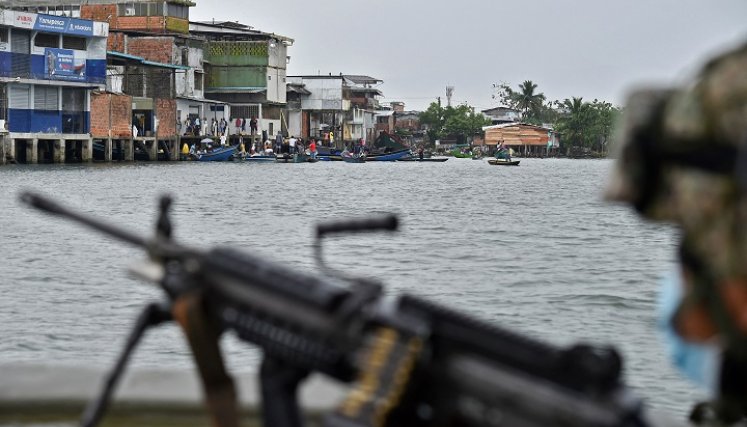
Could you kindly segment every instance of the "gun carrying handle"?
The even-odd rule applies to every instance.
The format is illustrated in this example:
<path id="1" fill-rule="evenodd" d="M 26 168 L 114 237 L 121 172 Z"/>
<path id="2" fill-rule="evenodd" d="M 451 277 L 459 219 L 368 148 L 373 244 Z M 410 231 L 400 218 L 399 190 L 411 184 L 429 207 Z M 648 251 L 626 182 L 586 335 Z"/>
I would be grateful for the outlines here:
<path id="1" fill-rule="evenodd" d="M 227 372 L 223 360 L 219 345 L 220 332 L 218 327 L 205 311 L 203 301 L 202 294 L 198 292 L 192 292 L 179 297 L 174 303 L 172 312 L 174 318 L 180 325 L 186 337 L 198 368 L 205 395 L 206 405 L 214 427 L 238 427 L 239 419 L 236 390 L 233 380 Z"/>

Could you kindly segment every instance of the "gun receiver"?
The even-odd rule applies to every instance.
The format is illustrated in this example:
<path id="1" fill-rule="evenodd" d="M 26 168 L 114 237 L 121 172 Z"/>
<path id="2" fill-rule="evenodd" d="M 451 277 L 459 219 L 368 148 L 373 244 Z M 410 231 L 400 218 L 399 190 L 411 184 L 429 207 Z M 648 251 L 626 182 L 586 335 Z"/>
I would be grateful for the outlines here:
<path id="1" fill-rule="evenodd" d="M 165 302 L 148 305 L 99 397 L 88 408 L 82 424 L 90 427 L 99 421 L 125 365 L 145 328 L 172 319 L 179 323 L 191 347 L 202 380 L 207 406 L 216 427 L 239 425 L 233 381 L 225 370 L 217 339 L 224 330 L 234 330 L 240 338 L 261 348 L 265 356 L 261 368 L 264 425 L 276 427 L 303 426 L 296 398 L 297 385 L 311 372 L 320 372 L 343 382 L 354 382 L 352 392 L 324 422 L 329 427 L 398 426 L 546 426 L 643 426 L 640 401 L 631 395 L 620 379 L 622 362 L 615 349 L 578 345 L 562 349 L 507 331 L 412 295 L 385 298 L 382 286 L 371 280 L 302 272 L 227 247 L 202 251 L 173 243 L 168 212 L 171 199 L 163 199 L 155 238 L 149 240 L 70 210 L 42 196 L 25 192 L 20 200 L 40 210 L 76 221 L 147 250 L 152 261 L 164 266 L 160 283 L 168 297 Z M 317 230 L 317 238 L 345 231 L 395 230 L 397 218 L 391 217 L 322 225 Z"/>

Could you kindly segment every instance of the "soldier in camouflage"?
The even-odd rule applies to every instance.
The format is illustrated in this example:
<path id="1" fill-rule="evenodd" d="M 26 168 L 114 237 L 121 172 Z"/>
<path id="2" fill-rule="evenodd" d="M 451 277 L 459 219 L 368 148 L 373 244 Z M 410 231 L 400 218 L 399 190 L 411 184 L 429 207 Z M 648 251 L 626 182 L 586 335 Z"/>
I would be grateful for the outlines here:
<path id="1" fill-rule="evenodd" d="M 609 199 L 631 203 L 644 218 L 673 223 L 681 228 L 679 289 L 683 295 L 668 321 L 677 335 L 686 341 L 719 347 L 719 372 L 716 376 L 715 399 L 712 406 L 718 423 L 728 424 L 744 418 L 747 413 L 747 44 L 713 60 L 705 66 L 694 83 L 686 87 L 667 90 L 641 90 L 629 97 L 617 140 L 618 158 L 606 193 Z M 698 419 L 704 413 L 694 413 Z"/>

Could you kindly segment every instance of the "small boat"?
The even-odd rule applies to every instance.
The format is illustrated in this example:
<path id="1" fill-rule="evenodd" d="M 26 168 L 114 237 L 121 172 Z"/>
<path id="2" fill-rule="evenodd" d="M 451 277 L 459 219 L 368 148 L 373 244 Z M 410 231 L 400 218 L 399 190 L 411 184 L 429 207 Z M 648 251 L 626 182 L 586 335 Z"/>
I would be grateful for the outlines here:
<path id="1" fill-rule="evenodd" d="M 297 153 L 293 154 L 287 153 L 283 153 L 276 156 L 276 162 L 283 163 L 302 163 L 309 162 L 311 158 L 310 156 L 304 153 Z"/>
<path id="2" fill-rule="evenodd" d="M 469 153 L 463 152 L 462 151 L 458 149 L 454 149 L 449 152 L 450 155 L 456 158 L 471 158 L 473 154 Z"/>
<path id="3" fill-rule="evenodd" d="M 351 163 L 363 163 L 367 161 L 367 157 L 364 155 L 355 155 L 346 150 L 341 153 L 341 157 L 344 162 Z"/>
<path id="4" fill-rule="evenodd" d="M 518 166 L 520 162 L 519 160 L 513 160 L 511 161 L 503 159 L 492 159 L 487 162 L 491 165 L 513 166 Z"/>
<path id="5" fill-rule="evenodd" d="M 219 147 L 207 152 L 192 155 L 192 159 L 196 161 L 204 162 L 211 161 L 226 161 L 232 158 L 237 149 L 237 146 L 231 146 L 227 147 Z"/>
<path id="6" fill-rule="evenodd" d="M 396 161 L 403 161 L 424 162 L 444 162 L 448 160 L 448 158 L 446 157 L 437 157 L 425 158 L 421 159 L 417 157 L 411 157 L 407 158 L 403 158 Z"/>
<path id="7" fill-rule="evenodd" d="M 276 159 L 275 155 L 252 155 L 254 156 L 249 155 L 251 156 L 246 156 L 241 159 L 242 161 L 249 162 L 274 162 L 277 160 Z"/>
<path id="8" fill-rule="evenodd" d="M 341 155 L 341 151 L 334 148 L 321 146 L 317 145 L 317 156 L 318 160 L 323 161 L 342 161 Z"/>
<path id="9" fill-rule="evenodd" d="M 373 152 L 366 155 L 366 161 L 395 161 L 403 158 L 412 156 L 411 149 L 405 149 L 386 153 L 377 153 Z"/>

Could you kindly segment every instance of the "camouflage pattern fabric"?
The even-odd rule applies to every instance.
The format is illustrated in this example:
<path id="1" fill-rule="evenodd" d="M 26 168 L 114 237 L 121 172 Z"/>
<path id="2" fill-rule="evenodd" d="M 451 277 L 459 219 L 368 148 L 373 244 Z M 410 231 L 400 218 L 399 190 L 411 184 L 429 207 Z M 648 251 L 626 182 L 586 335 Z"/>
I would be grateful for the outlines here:
<path id="1" fill-rule="evenodd" d="M 684 267 L 683 276 L 688 296 L 681 310 L 692 308 L 697 315 L 698 330 L 688 330 L 688 319 L 684 318 L 678 327 L 685 337 L 696 340 L 709 338 L 718 334 L 722 338 L 735 338 L 732 334 L 723 335 L 725 327 L 735 326 L 743 336 L 747 336 L 747 44 L 710 61 L 690 86 L 668 90 L 640 90 L 629 97 L 616 140 L 618 154 L 616 163 L 606 194 L 609 199 L 633 204 L 645 219 L 674 223 L 682 229 L 683 251 L 699 261 L 697 268 Z M 713 298 L 720 300 L 714 306 Z"/>

